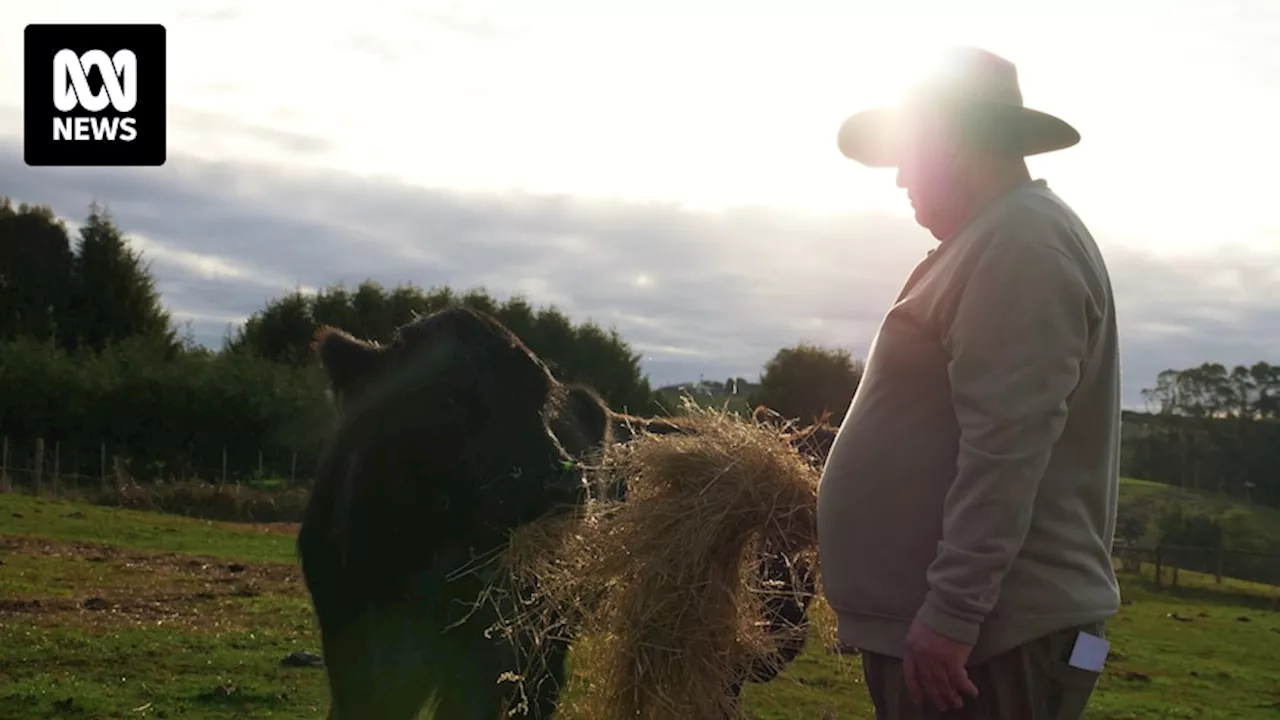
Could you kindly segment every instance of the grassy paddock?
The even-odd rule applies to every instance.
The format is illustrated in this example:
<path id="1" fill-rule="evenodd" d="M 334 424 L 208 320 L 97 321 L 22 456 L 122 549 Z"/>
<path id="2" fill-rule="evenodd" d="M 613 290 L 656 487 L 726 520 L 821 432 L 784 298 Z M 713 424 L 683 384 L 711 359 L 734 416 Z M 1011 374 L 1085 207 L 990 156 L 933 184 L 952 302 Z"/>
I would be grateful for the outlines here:
<path id="1" fill-rule="evenodd" d="M 77 486 L 62 485 L 60 498 L 94 505 L 160 512 L 168 514 L 230 522 L 271 523 L 291 523 L 299 520 L 305 507 L 309 489 L 306 483 L 290 484 L 283 480 L 270 478 L 253 484 L 219 486 L 202 482 L 171 482 L 156 484 L 127 484 L 121 487 Z M 1266 547 L 1280 553 L 1280 509 L 1265 507 L 1222 495 L 1194 492 L 1155 482 L 1121 478 L 1119 516 L 1137 520 L 1145 527 L 1156 514 L 1164 502 L 1177 501 L 1214 513 L 1231 508 L 1245 509 L 1251 519 L 1254 531 Z"/>
<path id="2" fill-rule="evenodd" d="M 0 503 L 0 718 L 228 718 L 232 717 L 311 718 L 322 716 L 325 688 L 322 670 L 281 666 L 283 657 L 300 650 L 318 651 L 317 633 L 294 560 L 292 524 L 241 525 L 5 494 Z M 1274 681 L 1275 646 L 1280 640 L 1277 588 L 1229 581 L 1220 586 L 1194 573 L 1182 572 L 1178 591 L 1156 591 L 1149 578 L 1124 577 L 1125 606 L 1110 628 L 1114 652 L 1090 711 L 1090 718 L 1271 718 L 1280 716 L 1280 687 Z M 856 659 L 838 657 L 815 641 L 777 682 L 747 688 L 748 708 L 762 720 L 872 717 Z M 829 614 L 819 605 L 819 622 L 829 622 Z"/>
<path id="3" fill-rule="evenodd" d="M 297 523 L 302 516 L 309 493 L 309 485 L 292 485 L 277 479 L 268 479 L 252 484 L 232 484 L 220 485 L 199 481 L 178 481 L 159 483 L 128 483 L 104 487 L 64 485 L 55 496 L 46 492 L 42 496 L 100 506 L 147 511 L 226 522 L 247 523 Z M 21 487 L 22 492 L 34 495 L 33 487 Z"/>

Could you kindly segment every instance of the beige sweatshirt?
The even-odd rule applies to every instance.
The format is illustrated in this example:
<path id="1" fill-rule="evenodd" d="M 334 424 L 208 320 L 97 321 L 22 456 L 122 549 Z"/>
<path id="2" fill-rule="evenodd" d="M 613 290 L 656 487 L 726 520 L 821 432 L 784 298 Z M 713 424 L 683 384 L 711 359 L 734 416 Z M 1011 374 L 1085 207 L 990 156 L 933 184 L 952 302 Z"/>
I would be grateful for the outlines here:
<path id="1" fill-rule="evenodd" d="M 1117 505 L 1120 426 L 1120 375 L 1115 311 L 1107 269 L 1092 237 L 1076 215 L 1041 180 L 1019 186 L 988 206 L 960 232 L 943 242 L 920 265 L 885 318 L 871 348 L 862 382 L 830 452 L 819 490 L 818 519 L 824 593 L 838 616 L 841 641 L 866 650 L 901 657 L 909 624 L 916 615 L 940 634 L 976 645 L 970 659 L 975 663 L 1032 639 L 1074 625 L 1103 621 L 1119 610 L 1119 590 L 1110 559 Z"/>

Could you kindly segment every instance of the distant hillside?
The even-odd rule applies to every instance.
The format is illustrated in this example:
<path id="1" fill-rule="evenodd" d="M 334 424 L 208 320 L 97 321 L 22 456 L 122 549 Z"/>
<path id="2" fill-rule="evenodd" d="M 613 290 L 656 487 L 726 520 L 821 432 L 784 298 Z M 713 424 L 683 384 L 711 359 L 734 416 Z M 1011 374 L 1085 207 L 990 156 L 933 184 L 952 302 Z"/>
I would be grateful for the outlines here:
<path id="1" fill-rule="evenodd" d="M 1120 489 L 1120 518 L 1135 518 L 1145 523 L 1158 512 L 1162 504 L 1175 501 L 1184 503 L 1188 506 L 1215 515 L 1232 507 L 1246 511 L 1252 520 L 1252 525 L 1274 552 L 1280 552 L 1280 510 L 1219 494 L 1192 491 L 1161 483 L 1122 477 Z"/>
<path id="2" fill-rule="evenodd" d="M 744 378 L 729 378 L 723 382 L 711 380 L 701 380 L 694 382 L 686 382 L 665 386 L 658 389 L 659 393 L 667 394 L 672 393 L 678 394 L 685 393 L 695 396 L 723 397 L 740 396 L 745 397 L 756 391 L 759 387 L 759 383 L 753 383 Z"/>
<path id="3" fill-rule="evenodd" d="M 750 396 L 758 390 L 760 384 L 750 382 L 743 378 L 730 378 L 723 382 L 701 380 L 697 382 L 680 383 L 657 388 L 656 393 L 660 404 L 667 413 L 676 414 L 683 405 L 683 398 L 689 397 L 701 407 L 724 408 L 731 412 L 744 415 L 751 413 Z"/>

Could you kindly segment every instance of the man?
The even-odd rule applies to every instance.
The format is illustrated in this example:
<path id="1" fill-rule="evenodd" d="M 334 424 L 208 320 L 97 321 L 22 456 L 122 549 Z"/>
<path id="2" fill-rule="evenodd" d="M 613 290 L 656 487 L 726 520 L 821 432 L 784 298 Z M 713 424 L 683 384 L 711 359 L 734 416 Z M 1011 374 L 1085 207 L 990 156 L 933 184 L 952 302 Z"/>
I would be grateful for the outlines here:
<path id="1" fill-rule="evenodd" d="M 861 384 L 825 465 L 818 501 L 820 550 L 826 596 L 838 615 L 841 643 L 859 649 L 878 719 L 971 718 L 1031 720 L 1081 718 L 1105 658 L 1104 623 L 1119 610 L 1119 591 L 1110 556 L 1117 506 L 1120 382 L 1115 309 L 1107 269 L 1092 237 L 1077 215 L 1040 180 L 1032 181 L 1023 157 L 1073 146 L 1080 135 L 1063 120 L 1023 107 L 1016 69 L 1008 60 L 978 49 L 955 49 L 941 72 L 912 90 L 899 107 L 862 112 L 845 121 L 838 138 L 843 154 L 869 167 L 897 167 L 897 184 L 907 190 L 917 221 L 940 241 L 913 273 L 878 330 Z"/>

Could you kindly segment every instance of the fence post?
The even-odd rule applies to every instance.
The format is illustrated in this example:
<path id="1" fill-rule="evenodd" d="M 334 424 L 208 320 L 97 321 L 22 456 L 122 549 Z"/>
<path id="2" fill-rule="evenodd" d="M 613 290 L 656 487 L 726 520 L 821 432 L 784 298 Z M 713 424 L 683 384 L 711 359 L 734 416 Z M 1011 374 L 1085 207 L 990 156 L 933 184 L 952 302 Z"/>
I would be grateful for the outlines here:
<path id="1" fill-rule="evenodd" d="M 1162 559 L 1162 545 L 1157 545 L 1154 551 L 1155 581 L 1157 588 L 1162 587 L 1162 572 L 1163 568 Z"/>
<path id="2" fill-rule="evenodd" d="M 100 446 L 100 477 L 101 491 L 106 492 L 108 485 L 107 479 L 108 477 L 107 464 L 106 443 L 101 441 Z"/>
<path id="3" fill-rule="evenodd" d="M 0 454 L 0 491 L 8 491 L 11 487 L 8 475 L 9 447 L 7 435 L 3 437 L 3 443 L 2 454 Z"/>
<path id="4" fill-rule="evenodd" d="M 35 460 L 34 467 L 35 493 L 38 498 L 42 495 L 44 447 L 44 438 L 37 438 L 35 442 Z"/>
<path id="5" fill-rule="evenodd" d="M 1215 577 L 1215 584 L 1221 585 L 1223 581 L 1224 563 L 1224 556 L 1225 554 L 1223 549 L 1220 545 L 1216 550 L 1215 555 L 1215 569 L 1214 573 Z"/>
<path id="6" fill-rule="evenodd" d="M 60 440 L 55 440 L 55 450 L 52 476 L 53 486 L 53 493 L 54 497 L 60 497 Z"/>
<path id="7" fill-rule="evenodd" d="M 225 446 L 222 450 L 222 458 L 221 479 L 220 484 L 225 485 L 227 481 L 227 454 Z"/>
<path id="8" fill-rule="evenodd" d="M 261 481 L 265 479 L 264 470 L 263 455 L 263 451 L 260 449 L 258 453 L 258 480 Z"/>
<path id="9" fill-rule="evenodd" d="M 296 473 L 297 453 L 293 451 L 291 458 L 289 482 L 292 487 L 296 482 Z"/>

